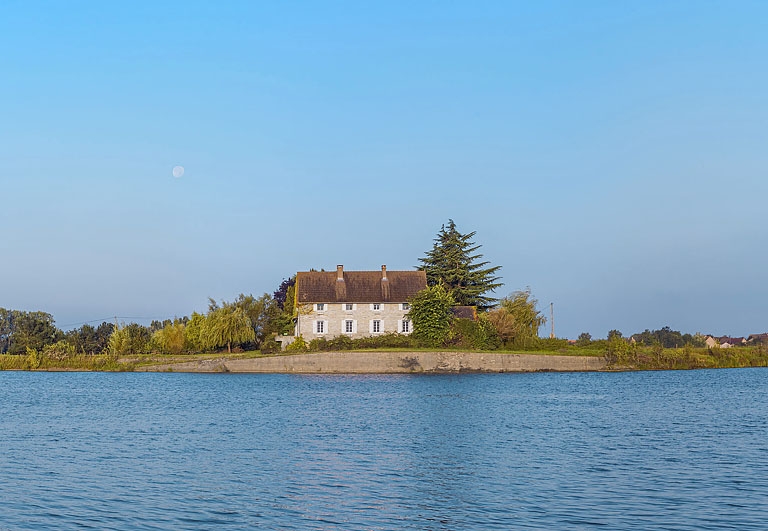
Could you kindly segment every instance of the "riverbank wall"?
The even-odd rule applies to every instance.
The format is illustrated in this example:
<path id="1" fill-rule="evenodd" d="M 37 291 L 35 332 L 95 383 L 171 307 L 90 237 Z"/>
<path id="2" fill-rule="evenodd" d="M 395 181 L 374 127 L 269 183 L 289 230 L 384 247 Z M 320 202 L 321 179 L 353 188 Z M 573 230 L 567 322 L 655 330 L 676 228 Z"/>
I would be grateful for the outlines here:
<path id="1" fill-rule="evenodd" d="M 337 374 L 391 374 L 404 373 L 521 372 L 550 372 L 598 371 L 606 369 L 606 361 L 600 357 L 524 354 L 461 352 L 346 352 L 325 352 L 242 359 L 230 359 L 224 358 L 140 367 L 139 371 L 207 372 L 256 373 Z"/>

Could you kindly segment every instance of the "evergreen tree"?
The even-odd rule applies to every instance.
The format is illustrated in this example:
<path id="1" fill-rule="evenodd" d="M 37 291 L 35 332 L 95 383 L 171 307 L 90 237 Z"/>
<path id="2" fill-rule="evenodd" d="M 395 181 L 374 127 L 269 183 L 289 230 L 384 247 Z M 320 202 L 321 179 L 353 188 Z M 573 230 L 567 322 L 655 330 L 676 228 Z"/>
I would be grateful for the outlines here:
<path id="1" fill-rule="evenodd" d="M 421 265 L 417 268 L 426 272 L 428 286 L 433 286 L 442 283 L 457 305 L 475 306 L 481 310 L 486 310 L 493 306 L 498 299 L 486 295 L 502 285 L 495 274 L 502 266 L 487 267 L 489 262 L 480 260 L 483 255 L 474 253 L 482 246 L 474 244 L 472 240 L 476 233 L 461 234 L 457 229 L 453 220 L 449 220 L 448 226 L 443 225 L 435 240 L 432 250 L 427 252 L 425 257 L 420 259 Z"/>

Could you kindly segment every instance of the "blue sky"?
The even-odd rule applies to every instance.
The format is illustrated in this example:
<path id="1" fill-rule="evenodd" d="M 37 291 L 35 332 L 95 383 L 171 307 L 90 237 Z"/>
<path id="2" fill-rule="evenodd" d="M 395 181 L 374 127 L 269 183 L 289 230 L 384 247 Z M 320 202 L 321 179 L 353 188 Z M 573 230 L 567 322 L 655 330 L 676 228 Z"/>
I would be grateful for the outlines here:
<path id="1" fill-rule="evenodd" d="M 42 2 L 5 0 L 0 13 L 0 307 L 49 311 L 61 327 L 111 316 L 149 319 L 179 316 L 206 309 L 208 297 L 231 300 L 239 293 L 271 293 L 285 276 L 310 268 L 412 268 L 450 217 L 462 232 L 476 231 L 486 259 L 503 267 L 501 296 L 529 285 L 544 309 L 555 303 L 557 336 L 574 337 L 584 331 L 600 337 L 615 327 L 626 334 L 668 325 L 682 331 L 740 335 L 768 331 L 768 233 L 765 228 L 768 169 L 768 4 L 761 1 L 568 2 Z M 175 164 L 187 169 L 181 179 L 171 176 Z"/>

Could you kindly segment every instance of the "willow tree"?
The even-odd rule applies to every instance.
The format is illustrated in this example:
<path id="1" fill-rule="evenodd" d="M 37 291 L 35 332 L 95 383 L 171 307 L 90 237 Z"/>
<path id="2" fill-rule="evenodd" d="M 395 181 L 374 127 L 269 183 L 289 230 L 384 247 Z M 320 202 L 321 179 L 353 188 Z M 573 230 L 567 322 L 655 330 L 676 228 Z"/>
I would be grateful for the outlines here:
<path id="1" fill-rule="evenodd" d="M 443 225 L 434 241 L 433 248 L 427 252 L 425 257 L 420 259 L 421 265 L 417 268 L 426 272 L 428 286 L 434 286 L 442 283 L 457 305 L 475 306 L 481 310 L 486 310 L 494 306 L 497 300 L 488 294 L 503 285 L 496 274 L 502 266 L 489 266 L 489 262 L 481 260 L 483 255 L 476 252 L 481 246 L 472 241 L 477 231 L 463 234 L 458 231 L 453 220 L 449 220 L 448 226 Z"/>
<path id="2" fill-rule="evenodd" d="M 207 315 L 200 331 L 200 340 L 204 347 L 211 349 L 226 346 L 229 353 L 233 344 L 252 342 L 257 338 L 251 322 L 243 308 L 229 305 L 210 311 Z"/>
<path id="3" fill-rule="evenodd" d="M 488 313 L 487 317 L 496 329 L 499 336 L 504 343 L 516 346 L 528 347 L 533 346 L 538 338 L 538 329 L 546 323 L 546 319 L 537 307 L 538 301 L 531 294 L 530 287 L 525 290 L 516 292 L 500 301 L 499 307 Z"/>

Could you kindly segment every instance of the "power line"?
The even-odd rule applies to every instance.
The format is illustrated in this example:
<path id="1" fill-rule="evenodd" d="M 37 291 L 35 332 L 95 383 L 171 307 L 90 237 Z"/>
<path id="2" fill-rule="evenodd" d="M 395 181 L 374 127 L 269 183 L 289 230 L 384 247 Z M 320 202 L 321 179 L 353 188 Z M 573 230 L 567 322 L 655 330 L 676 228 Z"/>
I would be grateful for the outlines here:
<path id="1" fill-rule="evenodd" d="M 58 325 L 62 328 L 81 326 L 85 324 L 108 322 L 111 322 L 117 319 L 120 320 L 139 320 L 143 321 L 162 320 L 168 319 L 168 316 L 158 317 L 146 317 L 124 316 L 111 316 L 104 318 L 96 319 L 61 325 Z"/>

